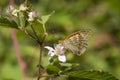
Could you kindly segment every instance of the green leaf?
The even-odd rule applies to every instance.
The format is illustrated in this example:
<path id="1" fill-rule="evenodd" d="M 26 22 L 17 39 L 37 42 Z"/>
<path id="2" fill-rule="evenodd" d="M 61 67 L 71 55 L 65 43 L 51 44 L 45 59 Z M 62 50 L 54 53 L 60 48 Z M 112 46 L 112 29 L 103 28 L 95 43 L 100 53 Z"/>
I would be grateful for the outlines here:
<path id="1" fill-rule="evenodd" d="M 48 74 L 55 74 L 59 72 L 61 70 L 59 68 L 53 65 L 48 65 L 46 70 Z"/>
<path id="2" fill-rule="evenodd" d="M 0 26 L 5 27 L 15 28 L 18 29 L 17 23 L 16 22 L 12 20 L 10 21 L 8 18 L 4 17 L 0 17 Z"/>
<path id="3" fill-rule="evenodd" d="M 63 77 L 57 77 L 53 78 L 53 80 L 69 80 L 67 78 Z"/>
<path id="4" fill-rule="evenodd" d="M 60 63 L 61 66 L 65 66 L 69 67 L 73 65 L 70 63 Z"/>
<path id="5" fill-rule="evenodd" d="M 18 26 L 16 22 L 12 20 L 11 21 L 11 27 L 14 28 L 18 29 Z"/>
<path id="6" fill-rule="evenodd" d="M 36 20 L 34 21 L 30 24 L 30 25 L 26 27 L 27 32 L 33 36 L 37 41 L 42 42 L 43 42 L 45 37 L 44 30 L 41 23 L 37 20 Z"/>
<path id="7" fill-rule="evenodd" d="M 61 73 L 65 73 L 77 68 L 79 65 L 80 64 L 73 63 L 75 64 L 67 63 L 60 63 L 61 67 L 62 65 L 61 71 L 62 69 Z"/>
<path id="8" fill-rule="evenodd" d="M 41 20 L 43 21 L 39 21 L 43 24 L 44 24 L 48 21 L 49 17 L 56 11 L 54 11 L 49 14 L 50 15 L 41 16 Z"/>
<path id="9" fill-rule="evenodd" d="M 27 17 L 28 17 L 26 12 L 22 11 L 21 10 L 18 14 L 18 18 L 19 22 L 18 20 L 19 28 L 21 28 L 28 26 L 27 25 Z"/>
<path id="10" fill-rule="evenodd" d="M 70 76 L 69 77 L 79 78 L 80 80 L 81 78 L 84 79 L 97 80 L 119 80 L 112 75 L 107 72 L 93 71 L 74 71 L 72 72 L 68 72 L 63 74 Z"/>
<path id="11" fill-rule="evenodd" d="M 24 0 L 26 1 L 21 5 L 23 5 L 29 9 L 30 11 L 32 7 L 32 5 L 28 0 Z"/>

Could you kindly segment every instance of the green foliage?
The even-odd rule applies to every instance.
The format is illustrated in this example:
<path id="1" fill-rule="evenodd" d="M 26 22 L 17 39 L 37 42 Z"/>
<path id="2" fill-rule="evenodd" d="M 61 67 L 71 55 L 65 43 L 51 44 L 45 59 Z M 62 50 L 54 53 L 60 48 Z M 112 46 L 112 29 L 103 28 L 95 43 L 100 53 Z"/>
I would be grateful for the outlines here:
<path id="1" fill-rule="evenodd" d="M 61 70 L 56 66 L 52 65 L 48 65 L 46 71 L 47 69 L 47 73 L 50 74 L 56 74 Z"/>
<path id="2" fill-rule="evenodd" d="M 119 80 L 112 75 L 107 72 L 101 71 L 103 72 L 99 71 L 75 71 L 66 73 L 64 74 L 67 74 L 69 77 L 82 79 L 95 80 Z"/>
<path id="3" fill-rule="evenodd" d="M 1 27 L 5 27 L 9 28 L 7 27 L 14 28 L 18 29 L 18 27 L 15 21 L 13 20 L 9 20 L 8 18 L 4 17 L 0 17 L 0 25 Z"/>
<path id="4" fill-rule="evenodd" d="M 78 79 L 87 80 L 85 79 L 90 80 L 119 80 L 111 74 L 110 74 L 107 72 L 94 70 L 90 71 L 79 70 L 75 69 L 77 70 L 73 69 L 78 67 L 78 65 L 69 63 L 54 63 L 56 64 L 52 64 L 47 66 L 47 70 L 46 70 L 48 74 L 53 75 L 54 76 L 53 80 L 55 79 L 56 80 L 62 79 L 69 80 L 69 78 L 76 79 L 74 80 Z"/>
<path id="5" fill-rule="evenodd" d="M 41 42 L 43 42 L 45 35 L 44 34 L 44 30 L 42 24 L 36 20 L 34 21 L 27 26 L 29 27 L 26 27 L 27 32 L 33 36 L 35 40 L 37 40 Z"/>
<path id="6" fill-rule="evenodd" d="M 69 80 L 65 77 L 56 77 L 54 78 L 52 79 L 54 80 Z"/>
<path id="7" fill-rule="evenodd" d="M 36 11 L 32 11 L 30 3 L 29 3 L 25 1 L 25 3 L 21 4 L 19 8 L 20 9 L 9 10 L 7 11 L 10 11 L 9 17 L 10 18 L 0 17 L 0 26 L 14 28 L 16 28 L 22 31 L 31 37 L 39 43 L 43 43 L 45 38 L 47 34 L 46 30 L 45 25 L 49 18 L 54 12 L 54 11 L 51 13 L 47 15 L 43 16 L 41 16 L 41 20 L 37 18 L 36 20 L 36 17 L 38 17 L 37 13 L 34 12 Z M 12 18 L 14 19 L 9 19 Z"/>
<path id="8" fill-rule="evenodd" d="M 48 20 L 50 17 L 55 11 L 54 11 L 48 15 L 41 16 L 41 22 L 40 20 L 41 24 L 45 24 Z"/>
<path id="9" fill-rule="evenodd" d="M 27 26 L 28 22 L 27 21 L 28 16 L 26 12 L 24 11 L 22 11 L 18 13 L 18 18 L 17 16 L 18 20 L 18 24 L 20 29 L 22 29 L 22 28 Z"/>

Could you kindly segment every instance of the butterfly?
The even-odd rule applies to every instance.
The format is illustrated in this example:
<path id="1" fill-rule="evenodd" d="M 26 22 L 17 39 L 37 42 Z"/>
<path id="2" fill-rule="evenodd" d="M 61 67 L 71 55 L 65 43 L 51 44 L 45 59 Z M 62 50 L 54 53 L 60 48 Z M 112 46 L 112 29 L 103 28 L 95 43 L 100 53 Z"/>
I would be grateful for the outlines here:
<path id="1" fill-rule="evenodd" d="M 88 38 L 90 35 L 92 31 L 90 30 L 82 30 L 75 32 L 66 37 L 64 40 L 60 40 L 59 43 L 63 45 L 65 49 L 66 49 L 73 52 L 74 54 L 79 55 L 83 54 L 86 50 L 88 45 L 87 42 Z"/>

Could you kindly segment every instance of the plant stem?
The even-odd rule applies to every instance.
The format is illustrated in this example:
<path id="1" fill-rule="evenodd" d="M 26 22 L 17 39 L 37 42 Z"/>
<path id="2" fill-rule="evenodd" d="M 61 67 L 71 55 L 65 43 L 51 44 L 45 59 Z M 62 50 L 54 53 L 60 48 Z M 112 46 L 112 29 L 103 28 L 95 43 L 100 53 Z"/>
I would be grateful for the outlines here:
<path id="1" fill-rule="evenodd" d="M 39 44 L 40 49 L 40 53 L 38 66 L 38 76 L 37 80 L 39 80 L 41 77 L 41 68 L 40 68 L 42 61 L 42 52 L 43 44 Z"/>
<path id="2" fill-rule="evenodd" d="M 42 24 L 43 24 L 43 28 L 45 36 L 49 35 L 48 34 L 45 27 L 45 23 L 41 22 L 43 21 L 37 20 L 39 22 Z"/>
<path id="3" fill-rule="evenodd" d="M 43 24 L 43 28 L 45 36 L 49 35 L 48 34 L 46 31 L 45 24 Z"/>

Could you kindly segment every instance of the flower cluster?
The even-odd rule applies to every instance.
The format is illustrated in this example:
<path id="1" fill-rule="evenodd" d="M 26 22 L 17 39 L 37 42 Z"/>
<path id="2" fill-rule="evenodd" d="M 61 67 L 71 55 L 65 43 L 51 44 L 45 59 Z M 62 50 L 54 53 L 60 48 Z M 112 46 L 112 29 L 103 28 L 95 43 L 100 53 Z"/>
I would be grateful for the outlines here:
<path id="1" fill-rule="evenodd" d="M 54 50 L 53 48 L 49 46 L 45 46 L 45 48 L 49 50 L 48 54 L 51 58 L 52 57 L 56 55 L 58 56 L 58 60 L 62 62 L 66 62 L 65 51 L 64 46 L 61 44 L 55 44 L 54 46 Z"/>
<path id="2" fill-rule="evenodd" d="M 23 4 L 21 4 L 19 8 L 20 9 L 15 9 L 14 6 L 10 5 L 8 7 L 6 11 L 7 13 L 11 13 L 14 17 L 18 17 L 18 14 L 21 12 L 26 12 L 28 17 L 28 19 L 26 20 L 30 21 L 34 21 L 37 16 L 38 18 L 38 12 L 36 11 L 30 11 L 29 8 L 30 7 L 28 7 Z"/>

